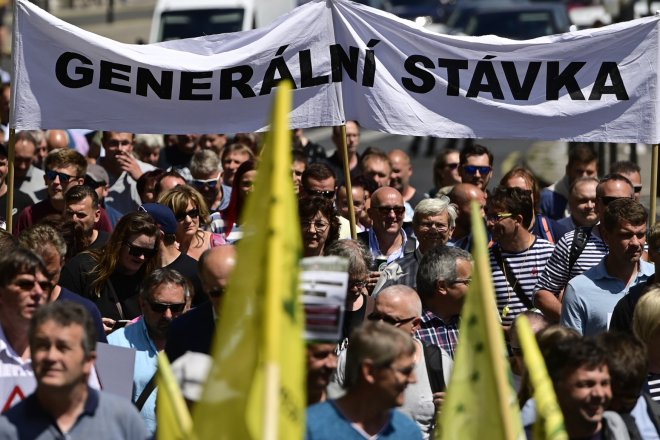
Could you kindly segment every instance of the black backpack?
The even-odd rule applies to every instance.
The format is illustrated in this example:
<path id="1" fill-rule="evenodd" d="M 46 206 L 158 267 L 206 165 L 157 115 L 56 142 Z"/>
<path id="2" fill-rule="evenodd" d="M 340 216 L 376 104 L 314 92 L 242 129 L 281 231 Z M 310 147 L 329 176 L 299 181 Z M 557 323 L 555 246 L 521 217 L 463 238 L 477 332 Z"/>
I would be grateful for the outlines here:
<path id="1" fill-rule="evenodd" d="M 442 354 L 441 350 L 438 346 L 431 344 L 423 343 L 423 349 L 426 367 L 431 389 L 433 393 L 445 391 L 446 387 L 443 371 L 442 360 Z"/>

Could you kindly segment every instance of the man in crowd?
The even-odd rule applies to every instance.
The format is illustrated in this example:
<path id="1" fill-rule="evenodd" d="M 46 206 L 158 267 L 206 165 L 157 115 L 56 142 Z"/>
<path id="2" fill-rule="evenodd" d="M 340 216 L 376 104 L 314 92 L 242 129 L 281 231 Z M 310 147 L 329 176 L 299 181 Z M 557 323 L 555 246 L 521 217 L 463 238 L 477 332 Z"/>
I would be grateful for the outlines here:
<path id="1" fill-rule="evenodd" d="M 403 151 L 399 149 L 395 149 L 388 153 L 388 155 L 392 169 L 390 180 L 390 185 L 398 190 L 403 194 L 404 202 L 408 203 L 414 209 L 419 202 L 424 199 L 424 195 L 409 183 L 413 173 L 412 165 L 409 156 Z"/>
<path id="2" fill-rule="evenodd" d="M 582 335 L 594 335 L 608 330 L 610 316 L 619 299 L 628 294 L 628 288 L 644 282 L 654 273 L 654 266 L 641 259 L 646 241 L 647 228 L 646 223 L 648 216 L 644 207 L 629 197 L 611 201 L 606 208 L 601 231 L 604 239 L 609 248 L 609 253 L 595 266 L 569 281 L 563 300 L 560 324 L 576 329 Z"/>
<path id="3" fill-rule="evenodd" d="M 569 439 L 597 438 L 628 439 L 625 425 L 618 414 L 606 411 L 612 398 L 611 382 L 607 361 L 607 353 L 596 341 L 590 338 L 559 342 L 549 347 L 545 359 L 548 373 L 553 384 L 559 406 L 563 414 L 565 426 Z"/>
<path id="4" fill-rule="evenodd" d="M 320 196 L 335 201 L 336 195 L 336 176 L 331 167 L 323 163 L 318 162 L 309 165 L 302 175 L 301 180 L 301 185 L 302 193 L 311 196 Z M 349 221 L 337 214 L 340 224 L 340 239 L 350 238 L 350 226 Z"/>
<path id="5" fill-rule="evenodd" d="M 198 134 L 180 134 L 173 137 L 177 140 L 172 144 L 168 145 L 163 148 L 159 156 L 159 168 L 171 171 L 177 171 L 187 180 L 191 180 L 191 174 L 189 168 L 190 162 L 197 148 Z"/>
<path id="6" fill-rule="evenodd" d="M 349 167 L 352 178 L 355 172 L 359 169 L 360 158 L 358 154 L 358 150 L 360 143 L 360 124 L 356 121 L 346 121 L 346 134 L 345 138 L 347 147 Z M 327 163 L 333 170 L 337 178 L 337 184 L 343 184 L 345 180 L 344 174 L 343 157 L 343 143 L 341 126 L 334 126 L 332 134 L 332 141 L 336 148 L 332 155 L 327 158 Z"/>
<path id="7" fill-rule="evenodd" d="M 228 207 L 232 188 L 221 183 L 221 163 L 219 158 L 215 152 L 211 150 L 201 150 L 193 155 L 190 164 L 190 172 L 192 176 L 191 185 L 202 194 L 211 213 L 222 211 Z"/>
<path id="8" fill-rule="evenodd" d="M 597 177 L 598 173 L 597 155 L 595 150 L 588 144 L 581 143 L 569 149 L 568 162 L 565 169 L 565 175 L 558 181 L 541 192 L 541 201 L 540 205 L 542 213 L 552 219 L 557 220 L 567 216 L 566 210 L 568 202 L 571 186 L 576 179 L 580 177 Z"/>
<path id="9" fill-rule="evenodd" d="M 34 438 L 106 438 L 143 439 L 148 437 L 145 426 L 134 407 L 119 397 L 92 389 L 88 385 L 88 379 L 93 370 L 96 355 L 95 346 L 95 330 L 93 322 L 84 307 L 74 303 L 54 302 L 38 310 L 25 338 L 29 340 L 29 350 L 37 384 L 36 391 L 0 417 L 0 431 L 5 439 Z"/>
<path id="10" fill-rule="evenodd" d="M 369 148 L 369 152 L 365 152 L 360 161 L 362 173 L 366 178 L 374 181 L 378 187 L 390 186 L 390 177 L 392 173 L 392 168 L 387 154 L 379 150 Z"/>
<path id="11" fill-rule="evenodd" d="M 107 231 L 102 231 L 98 229 L 96 225 L 101 217 L 101 209 L 97 192 L 88 186 L 84 185 L 79 185 L 70 189 L 65 195 L 65 203 L 64 216 L 81 225 L 86 239 L 89 244 L 87 249 L 94 249 L 103 246 L 107 241 L 110 235 Z"/>
<path id="12" fill-rule="evenodd" d="M 167 335 L 166 352 L 171 362 L 189 351 L 210 354 L 211 346 L 216 327 L 216 320 L 219 314 L 224 293 L 228 285 L 229 278 L 236 264 L 236 252 L 234 247 L 229 244 L 209 249 L 203 254 L 199 261 L 200 273 L 203 289 L 210 299 L 172 322 Z"/>
<path id="13" fill-rule="evenodd" d="M 307 167 L 308 163 L 308 158 L 302 150 L 298 149 L 293 149 L 292 154 L 292 164 L 291 168 L 294 185 L 294 190 L 296 194 L 300 193 L 302 183 L 302 176 Z"/>
<path id="14" fill-rule="evenodd" d="M 416 282 L 417 270 L 422 256 L 437 246 L 446 245 L 453 231 L 457 214 L 454 205 L 450 204 L 449 199 L 444 196 L 440 198 L 424 199 L 416 206 L 413 221 L 413 229 L 419 245 L 415 252 L 409 253 L 402 258 L 390 264 L 382 272 L 373 293 L 375 296 L 381 290 L 389 286 L 397 284 L 403 284 L 416 290 Z"/>
<path id="15" fill-rule="evenodd" d="M 98 164 L 88 164 L 84 182 L 84 184 L 95 190 L 98 196 L 99 201 L 99 205 L 107 214 L 113 227 L 114 227 L 122 216 L 122 214 L 112 207 L 105 204 L 105 199 L 109 191 L 109 183 L 110 179 L 106 170 Z"/>
<path id="16" fill-rule="evenodd" d="M 488 199 L 487 220 L 494 244 L 488 252 L 497 304 L 504 328 L 509 328 L 516 316 L 526 310 L 533 309 L 532 296 L 538 275 L 543 272 L 547 261 L 553 252 L 554 246 L 549 242 L 532 234 L 529 229 L 534 214 L 531 194 L 527 191 L 519 188 L 508 188 L 500 186 L 495 189 Z"/>
<path id="17" fill-rule="evenodd" d="M 560 219 L 557 223 L 560 227 L 568 231 L 573 230 L 578 227 L 593 227 L 598 221 L 598 214 L 595 209 L 596 203 L 596 189 L 599 182 L 597 178 L 593 177 L 580 177 L 574 181 L 571 187 L 568 202 L 570 216 Z"/>
<path id="18" fill-rule="evenodd" d="M 463 183 L 470 183 L 476 186 L 480 189 L 485 192 L 492 176 L 493 166 L 493 155 L 488 148 L 478 144 L 468 144 L 460 151 L 460 158 L 459 173 Z"/>
<path id="19" fill-rule="evenodd" d="M 394 409 L 404 404 L 406 387 L 417 381 L 415 370 L 415 361 L 416 347 L 409 334 L 393 326 L 378 322 L 371 322 L 363 325 L 353 332 L 346 357 L 345 380 L 347 391 L 345 395 L 336 400 L 328 401 L 311 406 L 307 412 L 307 422 L 306 439 L 313 440 L 345 438 L 372 437 L 382 432 L 396 432 L 398 438 L 412 439 L 422 439 L 419 428 L 411 419 Z"/>
<path id="20" fill-rule="evenodd" d="M 146 277 L 141 286 L 139 300 L 142 313 L 142 318 L 135 323 L 115 331 L 108 335 L 108 342 L 113 345 L 134 349 L 136 353 L 133 383 L 133 401 L 136 405 L 150 433 L 154 434 L 157 426 L 156 413 L 156 374 L 158 367 L 158 353 L 165 348 L 168 330 L 173 319 L 183 314 L 187 298 L 191 295 L 189 283 L 181 274 L 174 270 L 163 268 L 156 270 Z"/>
<path id="21" fill-rule="evenodd" d="M 633 185 L 635 196 L 635 200 L 640 203 L 640 198 L 643 187 L 641 177 L 641 170 L 638 164 L 628 161 L 620 161 L 613 164 L 610 168 L 610 174 L 619 174 L 629 179 Z"/>
<path id="22" fill-rule="evenodd" d="M 447 246 L 439 246 L 426 253 L 421 260 L 417 275 L 417 290 L 423 306 L 423 312 L 420 327 L 416 335 L 421 341 L 438 346 L 445 350 L 453 359 L 458 341 L 460 315 L 471 279 L 472 271 L 472 260 L 470 254 L 461 249 Z"/>
<path id="23" fill-rule="evenodd" d="M 46 185 L 44 182 L 44 172 L 33 164 L 37 149 L 37 141 L 31 131 L 20 131 L 16 133 L 15 146 L 14 171 L 14 183 L 15 187 L 32 198 L 34 204 L 46 198 Z"/>
<path id="24" fill-rule="evenodd" d="M 471 202 L 474 200 L 480 205 L 482 217 L 485 215 L 484 211 L 486 204 L 486 193 L 477 186 L 470 183 L 459 183 L 454 186 L 448 195 L 451 202 L 457 206 L 457 214 L 456 225 L 449 243 L 457 247 L 471 251 L 472 242 L 471 237 L 472 224 L 471 223 Z"/>
<path id="25" fill-rule="evenodd" d="M 353 198 L 353 207 L 356 224 L 356 229 L 357 233 L 365 231 L 371 224 L 371 221 L 365 221 L 369 218 L 366 212 L 367 206 L 367 196 L 368 192 L 365 187 L 366 183 L 363 176 L 359 176 L 351 180 L 351 190 Z M 336 205 L 339 215 L 347 221 L 350 219 L 347 188 L 345 184 L 337 188 Z"/>
<path id="26" fill-rule="evenodd" d="M 102 132 L 102 143 L 107 155 L 98 162 L 108 172 L 110 179 L 110 188 L 104 202 L 123 214 L 135 211 L 142 203 L 137 188 L 137 181 L 144 172 L 154 170 L 153 166 L 140 161 L 133 156 L 134 140 L 134 133 L 106 131 Z"/>
<path id="27" fill-rule="evenodd" d="M 569 281 L 574 277 L 597 265 L 608 252 L 607 244 L 603 240 L 603 219 L 606 207 L 610 202 L 619 198 L 632 198 L 634 193 L 633 188 L 629 180 L 622 176 L 614 174 L 603 177 L 596 189 L 596 210 L 600 223 L 591 228 L 582 228 L 567 232 L 557 242 L 554 250 L 535 288 L 534 303 L 552 322 L 558 322 L 561 309 L 560 296 Z"/>
<path id="28" fill-rule="evenodd" d="M 6 223 L 8 216 L 6 209 L 7 207 L 7 196 L 8 186 L 7 182 L 8 168 L 8 156 L 7 145 L 0 143 L 0 229 L 6 229 Z M 12 215 L 13 225 L 16 225 L 18 218 L 18 214 L 26 207 L 32 204 L 33 200 L 26 194 L 25 194 L 19 190 L 14 192 L 13 208 L 10 214 Z"/>
<path id="29" fill-rule="evenodd" d="M 254 159 L 254 153 L 248 146 L 238 143 L 234 143 L 225 147 L 222 153 L 221 160 L 223 172 L 223 184 L 230 187 L 232 186 L 235 173 L 242 163 Z"/>

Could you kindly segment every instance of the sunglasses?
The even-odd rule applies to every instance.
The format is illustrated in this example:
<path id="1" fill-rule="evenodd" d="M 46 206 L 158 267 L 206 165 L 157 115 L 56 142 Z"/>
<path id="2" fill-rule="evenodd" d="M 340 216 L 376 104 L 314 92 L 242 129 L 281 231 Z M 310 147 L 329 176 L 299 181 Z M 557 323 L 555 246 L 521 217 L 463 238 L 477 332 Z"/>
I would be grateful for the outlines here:
<path id="1" fill-rule="evenodd" d="M 188 216 L 192 219 L 199 217 L 200 212 L 198 208 L 195 208 L 188 211 L 186 211 L 175 216 L 177 221 L 181 221 L 185 220 Z"/>
<path id="2" fill-rule="evenodd" d="M 66 183 L 70 181 L 68 180 L 75 179 L 76 179 L 76 176 L 72 176 L 65 173 L 58 172 L 53 170 L 47 170 L 46 169 L 45 174 L 48 180 L 53 181 L 54 181 L 58 176 L 61 183 Z"/>
<path id="3" fill-rule="evenodd" d="M 42 281 L 40 282 L 36 280 L 21 279 L 14 282 L 12 284 L 16 285 L 18 288 L 24 291 L 30 291 L 35 285 L 39 285 L 43 291 L 50 291 L 53 286 L 49 281 Z"/>
<path id="4" fill-rule="evenodd" d="M 335 191 L 331 190 L 307 190 L 307 192 L 311 195 L 316 196 L 320 196 L 325 198 L 330 199 L 334 198 L 335 195 Z"/>
<path id="5" fill-rule="evenodd" d="M 414 316 L 409 318 L 399 319 L 392 317 L 388 315 L 376 312 L 372 312 L 366 317 L 370 321 L 382 321 L 388 324 L 395 326 L 399 326 L 411 321 L 415 319 Z"/>
<path id="6" fill-rule="evenodd" d="M 203 189 L 205 187 L 212 189 L 216 188 L 218 183 L 218 179 L 217 178 L 213 178 L 213 179 L 200 180 L 196 179 L 192 180 L 192 185 L 199 189 Z"/>
<path id="7" fill-rule="evenodd" d="M 444 166 L 447 168 L 451 170 L 454 170 L 458 168 L 459 164 L 460 163 L 448 163 Z"/>
<path id="8" fill-rule="evenodd" d="M 477 173 L 477 171 L 482 175 L 486 175 L 490 173 L 492 171 L 492 167 L 488 166 L 487 166 L 486 166 L 464 165 L 463 168 L 466 173 L 473 175 Z"/>
<path id="9" fill-rule="evenodd" d="M 129 250 L 128 251 L 129 255 L 136 257 L 144 256 L 146 258 L 150 258 L 154 257 L 157 253 L 157 249 L 151 248 L 146 248 L 137 246 L 128 242 L 125 242 Z"/>
<path id="10" fill-rule="evenodd" d="M 487 221 L 494 222 L 492 223 L 497 223 L 504 219 L 512 217 L 514 215 L 511 213 L 498 213 L 496 214 L 492 214 L 487 216 Z"/>
<path id="11" fill-rule="evenodd" d="M 174 304 L 156 302 L 152 301 L 148 301 L 150 308 L 155 312 L 160 314 L 165 313 L 168 309 L 174 314 L 181 313 L 185 307 L 186 303 L 172 303 Z"/>
<path id="12" fill-rule="evenodd" d="M 380 215 L 387 215 L 392 211 L 398 216 L 404 215 L 405 211 L 405 207 L 403 206 L 380 206 L 375 208 L 379 211 Z"/>
<path id="13" fill-rule="evenodd" d="M 641 185 L 634 185 L 633 188 L 634 188 L 634 192 L 637 193 L 641 193 L 643 186 Z"/>

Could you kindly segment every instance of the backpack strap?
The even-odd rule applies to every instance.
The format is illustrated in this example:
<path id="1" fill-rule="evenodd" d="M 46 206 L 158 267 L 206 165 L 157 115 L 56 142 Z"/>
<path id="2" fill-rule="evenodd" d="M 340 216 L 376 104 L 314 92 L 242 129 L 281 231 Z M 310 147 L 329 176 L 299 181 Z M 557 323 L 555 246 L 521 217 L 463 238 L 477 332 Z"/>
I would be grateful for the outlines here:
<path id="1" fill-rule="evenodd" d="M 137 407 L 138 411 L 141 411 L 144 405 L 149 397 L 153 392 L 157 385 L 156 381 L 156 377 L 157 373 L 154 373 L 150 380 L 145 387 L 135 402 L 135 406 Z"/>
<path id="2" fill-rule="evenodd" d="M 444 373 L 442 363 L 442 354 L 441 350 L 438 346 L 431 344 L 423 343 L 423 350 L 427 372 L 431 389 L 433 393 L 444 391 L 446 387 L 444 379 Z"/>
<path id="3" fill-rule="evenodd" d="M 505 276 L 507 282 L 511 287 L 522 304 L 529 310 L 534 309 L 534 305 L 528 296 L 526 295 L 507 261 L 503 259 L 500 246 L 496 244 L 492 248 L 493 254 L 500 269 Z"/>
<path id="4" fill-rule="evenodd" d="M 539 215 L 541 229 L 543 233 L 545 239 L 549 241 L 550 243 L 555 244 L 556 241 L 553 236 L 552 233 L 548 220 L 545 216 Z"/>
<path id="5" fill-rule="evenodd" d="M 570 274 L 577 260 L 585 248 L 593 229 L 593 225 L 592 227 L 580 227 L 576 228 L 574 234 L 573 239 L 571 245 L 569 256 L 568 275 L 570 278 Z"/>

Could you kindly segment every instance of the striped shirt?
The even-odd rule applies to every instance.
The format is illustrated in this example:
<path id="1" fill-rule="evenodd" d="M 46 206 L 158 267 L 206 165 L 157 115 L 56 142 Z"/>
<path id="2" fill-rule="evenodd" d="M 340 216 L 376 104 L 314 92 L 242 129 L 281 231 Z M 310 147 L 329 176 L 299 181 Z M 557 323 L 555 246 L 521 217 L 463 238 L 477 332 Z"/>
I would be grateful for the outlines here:
<path id="1" fill-rule="evenodd" d="M 569 274 L 569 263 L 570 251 L 575 231 L 570 231 L 560 238 L 556 244 L 554 251 L 549 259 L 543 272 L 534 289 L 535 292 L 542 289 L 552 292 L 558 297 L 561 292 L 566 286 L 571 279 L 580 274 L 597 265 L 608 252 L 608 247 L 599 235 L 599 230 L 598 225 L 593 228 L 584 249 L 576 261 Z"/>
<path id="2" fill-rule="evenodd" d="M 649 373 L 647 379 L 648 393 L 652 399 L 657 402 L 660 402 L 660 374 L 656 373 Z"/>
<path id="3" fill-rule="evenodd" d="M 418 339 L 424 342 L 435 345 L 445 350 L 453 360 L 458 341 L 460 316 L 456 316 L 452 318 L 447 322 L 442 319 L 430 311 L 427 310 L 422 314 L 420 328 L 415 335 Z"/>
<path id="4" fill-rule="evenodd" d="M 549 241 L 537 237 L 532 245 L 522 252 L 512 253 L 501 250 L 502 259 L 508 263 L 508 267 L 513 273 L 508 275 L 516 280 L 514 284 L 521 287 L 523 291 L 531 302 L 534 289 L 539 277 L 543 272 L 549 259 L 553 253 L 554 247 Z M 516 316 L 528 309 L 516 293 L 513 285 L 509 284 L 505 274 L 495 258 L 492 247 L 489 251 L 493 282 L 498 310 L 502 319 L 502 324 L 507 326 L 511 324 Z"/>

